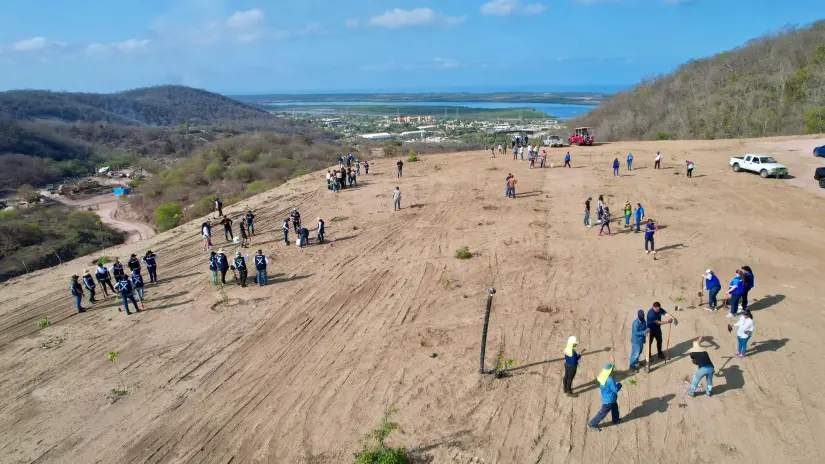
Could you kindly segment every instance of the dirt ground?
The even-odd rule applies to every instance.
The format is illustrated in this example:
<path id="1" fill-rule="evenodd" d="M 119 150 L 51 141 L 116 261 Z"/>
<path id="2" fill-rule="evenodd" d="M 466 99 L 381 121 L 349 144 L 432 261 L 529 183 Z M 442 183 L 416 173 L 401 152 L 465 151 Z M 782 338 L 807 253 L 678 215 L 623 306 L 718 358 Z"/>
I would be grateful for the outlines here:
<path id="1" fill-rule="evenodd" d="M 823 297 L 825 202 L 813 179 L 812 149 L 822 138 L 757 140 L 640 142 L 571 148 L 573 169 L 559 168 L 565 149 L 548 150 L 555 168 L 528 170 L 528 162 L 482 152 L 428 156 L 418 163 L 405 163 L 404 179 L 395 179 L 395 159 L 376 159 L 356 189 L 328 193 L 321 172 L 305 176 L 227 210 L 237 218 L 247 205 L 259 214 L 250 254 L 260 246 L 271 259 L 268 287 L 227 287 L 223 295 L 213 287 L 199 236 L 200 220 L 116 250 L 120 258 L 152 248 L 158 255 L 160 282 L 146 289 L 148 312 L 126 317 L 111 298 L 81 315 L 74 311 L 67 278 L 91 266 L 92 256 L 0 284 L 0 463 L 205 462 L 350 463 L 361 437 L 377 424 L 385 408 L 396 407 L 403 432 L 392 436 L 390 444 L 406 446 L 418 462 L 449 463 L 598 463 L 824 462 L 820 445 L 825 439 L 825 314 Z M 735 337 L 727 333 L 725 312 L 707 313 L 697 297 L 705 267 L 713 267 L 725 285 L 739 266 L 750 265 L 756 275 L 751 305 L 757 327 L 747 359 L 734 358 Z M 654 301 L 683 308 L 670 335 L 670 363 L 655 363 L 650 374 L 627 372 L 631 325 L 637 309 L 648 309 Z M 660 225 L 657 257 L 643 253 L 643 237 L 613 223 L 614 237 L 600 236 L 582 224 L 583 200 L 603 194 L 617 218 L 625 200 L 639 202 Z M 624 423 L 594 432 L 584 426 L 601 405 L 595 378 L 605 362 L 615 362 L 624 387 L 618 398 Z M 692 340 L 702 334 L 716 368 L 713 397 L 687 398 L 687 380 L 695 370 L 686 355 Z M 281 221 L 295 205 L 312 228 L 318 215 L 326 219 L 328 243 L 302 249 L 282 244 Z M 755 151 L 770 153 L 789 166 L 792 179 L 775 180 L 730 170 L 727 157 Z M 496 286 L 487 351 L 487 368 L 494 368 L 498 359 L 516 362 L 505 379 L 477 373 L 486 287 Z M 574 385 L 576 400 L 562 395 L 562 350 L 569 335 L 577 335 L 586 351 Z M 504 178 L 510 171 L 518 178 L 518 199 L 504 198 Z M 402 190 L 402 211 L 392 212 L 392 191 L 397 184 Z M 454 253 L 465 244 L 475 257 L 457 261 Z M 684 177 L 684 159 L 697 163 L 693 179 Z M 612 177 L 611 162 L 619 152 L 622 177 Z M 662 170 L 651 169 L 656 150 L 665 155 Z M 623 159 L 632 150 L 636 168 L 627 173 Z M 49 316 L 53 326 L 39 331 L 37 320 Z M 119 386 L 129 391 L 119 399 L 109 392 Z M 120 351 L 116 363 L 107 361 L 107 352 Z"/>
<path id="2" fill-rule="evenodd" d="M 42 196 L 62 203 L 74 206 L 89 207 L 100 216 L 102 222 L 126 234 L 125 243 L 132 243 L 153 237 L 156 233 L 155 229 L 150 225 L 130 217 L 130 210 L 128 204 L 115 197 L 112 193 L 74 198 L 63 195 L 52 195 L 45 191 L 41 191 Z"/>

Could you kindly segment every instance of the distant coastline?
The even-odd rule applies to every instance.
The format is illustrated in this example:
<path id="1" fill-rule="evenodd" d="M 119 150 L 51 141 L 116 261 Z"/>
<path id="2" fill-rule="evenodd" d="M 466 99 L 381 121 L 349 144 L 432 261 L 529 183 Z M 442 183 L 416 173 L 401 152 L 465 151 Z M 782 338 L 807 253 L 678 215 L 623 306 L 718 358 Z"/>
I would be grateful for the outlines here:
<path id="1" fill-rule="evenodd" d="M 245 95 L 231 96 L 237 100 L 265 105 L 274 104 L 316 102 L 360 102 L 383 103 L 481 103 L 485 102 L 500 103 L 524 103 L 565 104 L 595 106 L 599 105 L 604 99 L 611 95 L 607 93 L 585 92 L 502 92 L 480 93 L 458 92 L 446 92 L 442 93 L 350 93 L 328 94 L 289 94 Z"/>

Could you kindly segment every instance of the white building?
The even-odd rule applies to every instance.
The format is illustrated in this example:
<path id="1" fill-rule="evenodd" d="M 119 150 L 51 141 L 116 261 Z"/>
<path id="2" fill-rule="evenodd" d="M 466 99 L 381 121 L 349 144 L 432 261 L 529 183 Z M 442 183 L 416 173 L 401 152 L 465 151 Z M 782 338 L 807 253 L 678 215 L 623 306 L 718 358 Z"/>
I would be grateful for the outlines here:
<path id="1" fill-rule="evenodd" d="M 392 134 L 384 132 L 380 133 L 364 134 L 359 135 L 359 137 L 370 140 L 388 140 L 394 138 Z"/>

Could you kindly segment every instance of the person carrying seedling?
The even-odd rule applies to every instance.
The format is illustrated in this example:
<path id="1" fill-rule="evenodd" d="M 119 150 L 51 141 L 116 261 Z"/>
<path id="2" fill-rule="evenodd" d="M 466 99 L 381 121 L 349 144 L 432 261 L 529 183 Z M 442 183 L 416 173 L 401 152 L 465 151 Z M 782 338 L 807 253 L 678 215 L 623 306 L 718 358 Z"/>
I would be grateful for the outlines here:
<path id="1" fill-rule="evenodd" d="M 655 340 L 657 344 L 658 357 L 663 360 L 666 359 L 665 355 L 662 350 L 662 325 L 671 324 L 678 325 L 678 320 L 667 313 L 661 306 L 659 302 L 654 302 L 651 309 L 647 312 L 647 327 L 649 330 L 650 338 L 648 346 L 648 356 L 651 356 L 653 341 Z M 662 318 L 666 316 L 668 318 L 663 321 Z"/>
<path id="2" fill-rule="evenodd" d="M 127 263 L 127 265 L 131 272 L 135 272 L 140 273 L 141 271 L 140 261 L 137 257 L 136 254 L 131 254 L 129 259 Z"/>
<path id="3" fill-rule="evenodd" d="M 610 412 L 612 417 L 612 422 L 615 426 L 621 423 L 617 399 L 617 395 L 623 384 L 615 382 L 613 375 L 614 365 L 608 362 L 597 378 L 600 388 L 602 403 L 601 408 L 595 416 L 588 422 L 587 427 L 592 430 L 600 431 L 599 424 Z"/>
<path id="4" fill-rule="evenodd" d="M 76 305 L 78 313 L 82 313 L 87 310 L 81 306 L 81 301 L 84 294 L 82 285 L 78 281 L 79 278 L 76 274 L 71 277 L 71 282 L 70 286 L 71 294 L 75 297 Z"/>
<path id="5" fill-rule="evenodd" d="M 140 306 L 140 310 L 145 310 L 144 301 L 144 283 L 142 278 L 139 273 L 133 272 L 129 280 L 132 285 L 137 296 L 137 300 Z"/>
<path id="6" fill-rule="evenodd" d="M 123 305 L 126 310 L 127 315 L 131 315 L 128 304 L 130 300 L 133 304 L 136 312 L 139 312 L 138 304 L 133 294 L 133 287 L 129 279 L 124 274 L 121 280 L 119 280 L 115 286 L 116 291 L 120 293 L 122 299 Z M 117 309 L 120 311 L 120 308 Z"/>
<path id="7" fill-rule="evenodd" d="M 703 337 L 699 337 L 695 342 L 694 340 L 692 347 L 688 352 L 693 364 L 697 366 L 697 370 L 694 374 L 687 396 L 694 397 L 696 389 L 703 378 L 706 380 L 706 393 L 708 397 L 712 396 L 712 380 L 714 373 L 714 366 L 707 352 L 702 348 L 700 344 Z"/>
<path id="8" fill-rule="evenodd" d="M 95 276 L 97 280 L 101 285 L 104 294 L 104 298 L 108 298 L 108 293 L 105 287 L 108 285 L 114 295 L 115 291 L 111 282 L 111 277 L 109 272 L 107 268 L 103 266 L 103 264 L 98 263 L 97 268 L 95 272 Z"/>
<path id="9" fill-rule="evenodd" d="M 85 270 L 83 277 L 84 286 L 89 292 L 89 303 L 95 303 L 95 291 L 96 285 L 92 276 L 89 271 L 90 270 Z"/>
<path id="10" fill-rule="evenodd" d="M 637 316 L 632 325 L 631 346 L 630 363 L 629 368 L 632 370 L 638 370 L 637 362 L 639 362 L 646 342 L 649 331 L 645 317 L 645 313 L 641 308 L 637 312 Z"/>
<path id="11" fill-rule="evenodd" d="M 265 286 L 267 283 L 267 270 L 268 258 L 263 254 L 262 250 L 259 249 L 257 253 L 254 257 L 254 264 L 256 268 L 257 274 L 257 280 L 258 286 Z"/>
<path id="12" fill-rule="evenodd" d="M 151 250 L 148 250 L 143 258 L 143 262 L 146 264 L 148 273 L 150 278 L 150 283 L 154 283 L 157 282 L 157 265 L 156 261 L 157 257 Z"/>
<path id="13" fill-rule="evenodd" d="M 624 205 L 624 211 L 623 209 L 625 219 L 625 223 L 624 227 L 630 227 L 630 220 L 632 213 L 632 209 L 633 209 L 631 204 L 628 199 Z"/>
<path id="14" fill-rule="evenodd" d="M 284 220 L 282 228 L 283 228 L 283 233 L 285 245 L 289 245 L 288 235 L 289 233 L 289 225 L 290 219 L 288 218 Z"/>
<path id="15" fill-rule="evenodd" d="M 708 268 L 703 276 L 705 281 L 705 287 L 708 292 L 708 311 L 716 311 L 718 306 L 717 296 L 721 288 L 721 284 L 718 278 L 714 273 L 712 269 Z"/>
<path id="16" fill-rule="evenodd" d="M 246 282 L 248 273 L 247 269 L 246 260 L 249 257 L 242 256 L 240 251 L 238 251 L 235 256 L 233 264 L 234 268 L 238 270 L 241 287 L 246 287 Z"/>
<path id="17" fill-rule="evenodd" d="M 571 336 L 568 339 L 564 354 L 565 366 L 563 382 L 563 392 L 568 396 L 574 398 L 579 396 L 573 392 L 572 384 L 576 374 L 581 354 L 576 352 L 576 348 L 579 342 L 577 336 Z M 584 353 L 585 349 L 580 352 Z"/>

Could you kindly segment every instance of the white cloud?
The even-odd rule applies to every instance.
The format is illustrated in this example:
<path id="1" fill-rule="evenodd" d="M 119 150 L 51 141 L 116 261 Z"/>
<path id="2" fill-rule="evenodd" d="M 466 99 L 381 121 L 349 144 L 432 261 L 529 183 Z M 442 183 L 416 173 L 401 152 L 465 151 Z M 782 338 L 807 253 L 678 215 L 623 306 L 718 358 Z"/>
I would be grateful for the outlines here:
<path id="1" fill-rule="evenodd" d="M 39 51 L 45 49 L 50 46 L 50 42 L 44 37 L 35 37 L 27 39 L 21 40 L 13 44 L 12 47 L 15 51 L 26 52 L 35 51 Z"/>
<path id="2" fill-rule="evenodd" d="M 236 29 L 243 29 L 257 27 L 264 20 L 264 13 L 258 9 L 254 8 L 246 11 L 237 11 L 230 16 L 226 21 L 227 26 Z"/>
<path id="3" fill-rule="evenodd" d="M 547 8 L 543 3 L 533 3 L 522 6 L 521 0 L 493 0 L 482 5 L 480 10 L 482 14 L 496 16 L 508 16 L 515 13 L 531 15 L 539 14 L 545 11 Z"/>
<path id="4" fill-rule="evenodd" d="M 140 54 L 144 54 L 149 52 L 152 41 L 151 39 L 129 39 L 121 42 L 113 42 L 104 44 L 96 43 L 89 45 L 85 49 L 85 54 L 88 56 L 99 56 L 114 52 L 120 53 L 125 55 Z"/>
<path id="5" fill-rule="evenodd" d="M 369 24 L 376 27 L 391 29 L 395 29 L 407 27 L 413 27 L 443 25 L 454 25 L 459 24 L 465 21 L 466 17 L 450 17 L 436 12 L 429 8 L 417 8 L 409 10 L 404 10 L 399 8 L 395 8 L 373 17 L 369 20 Z"/>

